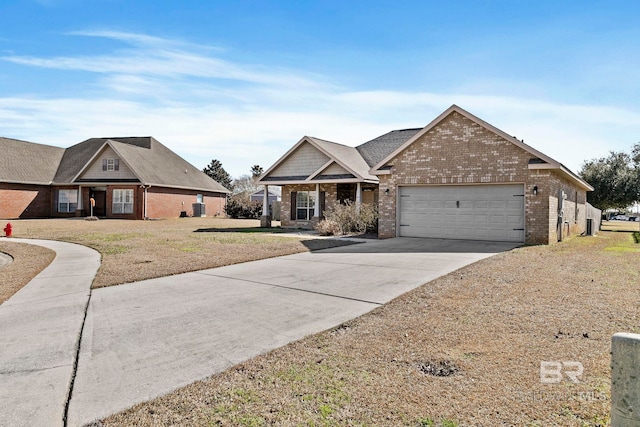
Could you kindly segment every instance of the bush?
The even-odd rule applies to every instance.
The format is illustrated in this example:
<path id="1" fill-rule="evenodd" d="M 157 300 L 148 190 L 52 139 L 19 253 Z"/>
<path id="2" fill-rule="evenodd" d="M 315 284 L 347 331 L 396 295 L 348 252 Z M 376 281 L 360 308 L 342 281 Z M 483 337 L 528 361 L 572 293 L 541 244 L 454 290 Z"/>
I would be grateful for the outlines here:
<path id="1" fill-rule="evenodd" d="M 232 218 L 259 218 L 262 213 L 262 202 L 258 201 L 252 201 L 246 198 L 231 196 L 227 201 L 225 208 L 226 215 Z"/>
<path id="2" fill-rule="evenodd" d="M 376 228 L 378 216 L 377 209 L 373 205 L 365 204 L 360 204 L 359 209 L 355 203 L 348 201 L 344 204 L 338 204 L 331 206 L 324 212 L 325 218 L 316 225 L 316 230 L 322 235 L 335 235 L 362 234 Z"/>

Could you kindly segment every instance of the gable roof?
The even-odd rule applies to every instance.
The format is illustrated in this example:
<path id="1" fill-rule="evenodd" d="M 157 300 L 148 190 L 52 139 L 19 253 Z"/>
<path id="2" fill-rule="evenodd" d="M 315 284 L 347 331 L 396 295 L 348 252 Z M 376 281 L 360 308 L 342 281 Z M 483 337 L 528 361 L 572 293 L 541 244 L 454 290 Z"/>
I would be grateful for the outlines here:
<path id="1" fill-rule="evenodd" d="M 0 178 L 0 182 L 6 182 L 28 184 L 36 184 L 49 185 L 54 180 L 59 163 L 65 151 L 63 148 L 40 144 L 8 138 L 0 137 Z"/>
<path id="2" fill-rule="evenodd" d="M 389 153 L 394 151 L 423 128 L 411 128 L 413 129 L 394 130 L 356 147 L 357 150 L 369 166 L 371 167 L 378 163 L 388 155 Z"/>
<path id="3" fill-rule="evenodd" d="M 512 143 L 542 161 L 528 164 L 530 169 L 552 169 L 557 170 L 588 191 L 594 190 L 588 183 L 557 161 L 510 135 L 477 117 L 454 104 L 446 110 L 426 126 L 418 131 L 411 137 L 372 166 L 370 172 L 375 175 L 389 173 L 387 163 L 436 126 L 447 117 L 455 111 L 480 126 Z"/>
<path id="4" fill-rule="evenodd" d="M 378 178 L 369 173 L 370 166 L 365 161 L 356 148 L 333 142 L 309 136 L 306 136 L 301 139 L 279 159 L 262 175 L 258 181 L 259 184 L 270 184 L 296 182 L 306 182 L 313 183 L 320 182 L 327 179 L 332 181 L 339 180 L 353 182 L 359 181 L 374 182 L 378 182 Z M 299 148 L 305 144 L 309 144 L 330 159 L 314 171 L 304 176 L 270 176 L 279 166 L 283 165 L 290 156 Z M 334 164 L 337 164 L 348 173 L 341 176 L 323 176 L 322 172 Z"/>
<path id="5" fill-rule="evenodd" d="M 77 183 L 80 176 L 107 147 L 111 147 L 139 180 L 141 184 L 155 186 L 226 193 L 230 191 L 179 156 L 152 137 L 118 137 L 114 138 L 91 138 L 66 149 L 38 144 L 0 138 L 0 148 L 6 148 L 20 160 L 10 168 L 6 168 L 0 159 L 0 182 L 18 182 L 14 177 L 19 177 L 26 183 L 58 184 L 57 185 Z M 20 172 L 19 167 L 25 170 Z M 30 181 L 26 178 L 35 178 Z"/>

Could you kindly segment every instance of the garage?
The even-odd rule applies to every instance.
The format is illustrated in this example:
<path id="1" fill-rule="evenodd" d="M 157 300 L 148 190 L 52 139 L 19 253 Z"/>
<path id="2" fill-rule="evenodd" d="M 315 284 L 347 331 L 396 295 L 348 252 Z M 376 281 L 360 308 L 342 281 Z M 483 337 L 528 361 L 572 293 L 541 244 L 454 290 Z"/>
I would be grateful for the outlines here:
<path id="1" fill-rule="evenodd" d="M 524 184 L 493 184 L 491 185 L 452 185 L 430 186 L 402 186 L 398 188 L 399 218 L 399 236 L 497 241 L 524 242 Z"/>

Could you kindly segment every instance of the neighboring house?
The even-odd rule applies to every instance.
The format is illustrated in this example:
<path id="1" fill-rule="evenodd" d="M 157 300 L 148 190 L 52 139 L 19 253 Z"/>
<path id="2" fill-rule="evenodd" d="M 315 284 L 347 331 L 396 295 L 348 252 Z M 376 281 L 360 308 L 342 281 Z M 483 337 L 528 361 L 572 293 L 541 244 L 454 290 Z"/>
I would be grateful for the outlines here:
<path id="1" fill-rule="evenodd" d="M 377 205 L 379 210 L 378 233 L 381 238 L 400 236 L 524 242 L 528 244 L 545 244 L 561 240 L 566 235 L 585 232 L 587 219 L 586 192 L 594 190 L 591 186 L 560 163 L 453 104 L 426 127 L 393 131 L 354 148 L 312 137 L 305 136 L 262 175 L 259 184 L 282 186 L 282 226 L 311 228 L 321 217 L 327 205 L 347 200 Z"/>
<path id="2" fill-rule="evenodd" d="M 170 150 L 152 137 L 127 137 L 123 138 L 92 138 L 68 148 L 62 148 L 5 138 L 0 139 L 0 218 L 31 218 L 89 216 L 91 211 L 91 198 L 96 202 L 92 213 L 99 217 L 133 219 L 177 217 L 184 211 L 191 213 L 193 203 L 204 203 L 209 216 L 223 214 L 228 190 Z"/>
<path id="3" fill-rule="evenodd" d="M 264 198 L 264 190 L 260 190 L 255 192 L 250 195 L 250 200 L 253 201 L 263 202 Z M 280 201 L 280 195 L 277 194 L 271 191 L 268 191 L 268 202 L 269 206 L 273 206 L 273 202 Z"/>
<path id="4" fill-rule="evenodd" d="M 270 217 L 275 220 L 280 220 L 281 218 L 280 201 L 281 195 L 271 191 L 268 191 L 267 195 L 268 199 L 268 212 Z M 264 189 L 255 192 L 251 194 L 250 199 L 251 201 L 264 203 Z"/>

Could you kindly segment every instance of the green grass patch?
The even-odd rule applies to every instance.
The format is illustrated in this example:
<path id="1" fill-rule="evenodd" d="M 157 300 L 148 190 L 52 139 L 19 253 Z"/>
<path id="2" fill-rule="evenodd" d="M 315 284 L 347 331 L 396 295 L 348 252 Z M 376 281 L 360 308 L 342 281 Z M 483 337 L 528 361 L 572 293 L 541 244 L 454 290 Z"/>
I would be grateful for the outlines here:
<path id="1" fill-rule="evenodd" d="M 638 247 L 638 243 L 640 240 L 640 232 L 633 232 L 628 235 L 628 238 L 622 239 L 615 244 L 611 246 L 606 247 L 605 250 L 606 252 L 615 253 L 640 252 L 640 247 Z"/>
<path id="2" fill-rule="evenodd" d="M 418 420 L 417 425 L 419 427 L 439 427 L 437 426 L 446 427 L 457 427 L 460 425 L 457 421 L 446 418 L 442 418 L 439 423 L 434 419 L 430 417 L 425 417 Z"/>

